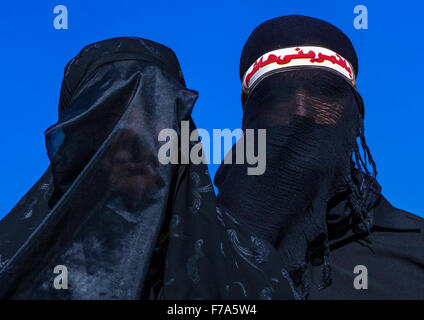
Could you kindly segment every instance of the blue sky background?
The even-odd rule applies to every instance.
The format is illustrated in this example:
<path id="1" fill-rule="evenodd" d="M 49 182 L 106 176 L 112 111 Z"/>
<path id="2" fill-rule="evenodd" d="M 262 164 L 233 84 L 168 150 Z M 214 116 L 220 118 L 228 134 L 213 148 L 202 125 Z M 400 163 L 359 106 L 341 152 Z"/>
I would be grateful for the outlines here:
<path id="1" fill-rule="evenodd" d="M 287 14 L 303 14 L 327 20 L 340 28 L 351 38 L 359 57 L 358 87 L 365 101 L 366 115 L 366 135 L 379 171 L 379 180 L 383 187 L 383 192 L 394 205 L 422 216 L 424 215 L 422 158 L 424 154 L 422 138 L 423 120 L 422 83 L 424 67 L 423 16 L 424 3 L 416 1 L 308 1 L 137 1 L 84 1 L 66 0 L 48 1 L 34 1 L 2 2 L 0 13 L 0 68 L 1 111 L 0 124 L 0 218 L 6 215 L 48 167 L 48 160 L 45 149 L 44 130 L 56 121 L 60 87 L 65 65 L 84 45 L 115 36 L 136 36 L 153 40 L 171 47 L 178 56 L 189 88 L 199 91 L 200 95 L 194 111 L 194 119 L 197 126 L 211 131 L 215 128 L 238 128 L 241 124 L 240 85 L 238 71 L 241 48 L 253 29 L 264 20 Z M 354 16 L 353 9 L 358 4 L 366 5 L 369 12 L 369 30 L 356 30 L 353 25 Z M 69 30 L 56 30 L 53 26 L 54 15 L 53 8 L 57 5 L 64 5 L 68 8 Z M 218 165 L 210 165 L 210 172 L 214 175 Z"/>

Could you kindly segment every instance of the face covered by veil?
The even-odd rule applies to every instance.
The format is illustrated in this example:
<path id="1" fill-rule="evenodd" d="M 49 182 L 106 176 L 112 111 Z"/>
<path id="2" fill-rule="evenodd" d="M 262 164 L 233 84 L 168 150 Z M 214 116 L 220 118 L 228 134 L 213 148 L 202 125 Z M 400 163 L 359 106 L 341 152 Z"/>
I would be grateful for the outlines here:
<path id="1" fill-rule="evenodd" d="M 89 45 L 66 66 L 59 106 L 59 122 L 46 131 L 46 145 L 51 164 L 44 175 L 0 223 L 0 297 L 11 299 L 210 299 L 232 298 L 241 299 L 270 298 L 291 299 L 297 295 L 276 251 L 244 228 L 227 212 L 218 208 L 206 164 L 193 165 L 163 164 L 159 162 L 158 153 L 163 142 L 159 142 L 158 135 L 164 129 L 172 129 L 180 135 L 180 121 L 188 120 L 192 131 L 195 127 L 190 115 L 198 93 L 186 88 L 177 59 L 171 50 L 151 41 L 135 38 L 117 38 Z M 61 280 L 57 289 L 57 277 L 66 267 L 66 284 Z"/>
<path id="2" fill-rule="evenodd" d="M 278 73 L 262 80 L 249 96 L 244 107 L 243 130 L 254 129 L 266 129 L 266 170 L 264 174 L 256 176 L 246 174 L 246 167 L 242 165 L 222 165 L 216 176 L 215 181 L 219 188 L 218 201 L 254 233 L 274 246 L 280 253 L 287 269 L 306 296 L 308 291 L 308 282 L 305 271 L 309 263 L 316 266 L 322 265 L 323 271 L 322 287 L 331 283 L 328 242 L 329 238 L 328 224 L 346 219 L 356 232 L 367 232 L 372 224 L 372 217 L 367 210 L 377 202 L 379 190 L 376 194 L 369 192 L 369 184 L 377 184 L 370 176 L 360 171 L 361 161 L 356 165 L 354 159 L 361 159 L 356 141 L 362 125 L 362 117 L 355 95 L 347 82 L 331 72 L 310 69 Z M 333 205 L 338 210 L 330 210 Z M 340 203 L 347 206 L 341 209 Z"/>
<path id="3" fill-rule="evenodd" d="M 307 297 L 311 282 L 306 271 L 309 266 L 322 266 L 321 289 L 331 284 L 330 243 L 336 225 L 342 221 L 355 233 L 368 234 L 373 224 L 371 209 L 380 197 L 380 188 L 375 179 L 376 174 L 375 165 L 365 141 L 363 124 L 364 110 L 362 99 L 356 89 L 358 62 L 355 51 L 348 37 L 336 27 L 322 20 L 298 15 L 289 15 L 268 20 L 258 26 L 250 35 L 243 48 L 240 63 L 240 77 L 242 81 L 243 131 L 252 130 L 259 134 L 259 130 L 266 129 L 266 141 L 265 146 L 254 145 L 256 150 L 266 149 L 266 169 L 263 175 L 248 175 L 245 165 L 222 164 L 215 177 L 215 182 L 219 189 L 218 202 L 229 211 L 252 232 L 278 250 L 284 264 L 303 297 Z M 372 165 L 372 172 L 367 168 Z M 231 152 L 236 153 L 237 147 Z"/>

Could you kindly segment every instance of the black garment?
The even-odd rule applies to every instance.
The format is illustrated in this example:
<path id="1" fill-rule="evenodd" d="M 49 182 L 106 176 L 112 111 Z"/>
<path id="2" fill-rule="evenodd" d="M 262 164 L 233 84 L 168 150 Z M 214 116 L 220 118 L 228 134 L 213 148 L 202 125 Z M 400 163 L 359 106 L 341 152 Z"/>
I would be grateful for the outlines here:
<path id="1" fill-rule="evenodd" d="M 247 299 L 269 298 L 290 299 L 297 296 L 278 255 L 274 249 L 244 229 L 227 211 L 216 206 L 215 197 L 206 165 L 175 165 L 159 163 L 158 152 L 163 143 L 157 140 L 162 129 L 174 129 L 180 138 L 179 122 L 183 120 L 191 121 L 191 131 L 195 128 L 190 116 L 198 93 L 186 88 L 175 56 L 171 50 L 151 41 L 134 38 L 116 38 L 88 46 L 67 65 L 61 93 L 58 123 L 46 131 L 46 143 L 51 165 L 42 177 L 0 223 L 0 297 L 6 299 L 212 299 L 230 298 Z M 59 265 L 65 266 L 68 271 L 68 289 L 59 290 L 53 287 L 55 277 L 54 268 Z"/>
<path id="2" fill-rule="evenodd" d="M 333 280 L 332 285 L 322 290 L 318 290 L 320 270 L 311 267 L 310 272 L 313 281 L 309 299 L 424 299 L 424 219 L 405 211 L 394 208 L 382 195 L 377 205 L 373 210 L 374 224 L 370 236 L 353 234 L 345 221 L 341 221 L 332 227 L 332 238 L 330 242 L 332 273 Z M 357 290 L 354 285 L 354 279 L 363 273 L 358 271 L 354 272 L 355 266 L 363 266 L 367 267 L 368 289 Z"/>
<path id="3" fill-rule="evenodd" d="M 267 128 L 266 154 L 267 170 L 262 176 L 246 176 L 246 166 L 222 164 L 214 180 L 219 188 L 218 202 L 229 209 L 239 221 L 278 250 L 287 269 L 304 297 L 319 298 L 353 298 L 358 295 L 366 298 L 389 297 L 422 298 L 423 257 L 422 218 L 406 219 L 405 213 L 396 214 L 380 195 L 381 189 L 376 180 L 377 170 L 364 136 L 364 105 L 354 83 L 327 69 L 311 65 L 303 68 L 295 67 L 263 74 L 251 90 L 242 90 L 243 130 Z M 254 30 L 244 46 L 240 61 L 240 79 L 257 58 L 272 50 L 301 46 L 320 46 L 333 50 L 348 60 L 357 76 L 358 62 L 355 51 L 348 37 L 336 27 L 322 20 L 296 15 L 276 18 L 264 22 Z M 355 264 L 370 267 L 369 295 L 352 293 Z M 393 282 L 394 269 L 403 273 Z M 406 245 L 412 246 L 406 250 L 401 249 Z"/>
<path id="4" fill-rule="evenodd" d="M 219 188 L 218 201 L 231 211 L 236 218 L 248 226 L 250 230 L 273 245 L 279 252 L 287 269 L 294 278 L 295 282 L 301 284 L 306 296 L 308 289 L 308 281 L 305 277 L 305 271 L 308 263 L 315 265 L 323 265 L 322 285 L 328 285 L 331 280 L 329 258 L 328 235 L 326 219 L 328 201 L 337 194 L 345 191 L 349 196 L 356 195 L 356 189 L 352 187 L 354 180 L 363 179 L 362 174 L 357 177 L 353 177 L 352 155 L 356 144 L 356 137 L 361 120 L 356 101 L 349 84 L 334 74 L 326 71 L 309 69 L 275 74 L 262 80 L 249 96 L 244 109 L 243 124 L 243 131 L 266 129 L 266 170 L 261 176 L 246 175 L 246 165 L 223 165 L 217 175 L 216 182 Z M 371 217 L 362 211 L 352 210 L 350 217 L 355 228 L 367 230 L 372 224 Z M 370 202 L 367 206 L 371 207 L 375 204 Z"/>
<path id="5" fill-rule="evenodd" d="M 347 83 L 331 73 L 320 70 L 300 70 L 277 74 L 262 80 L 248 98 L 243 118 L 243 130 L 267 128 L 266 173 L 258 176 L 247 176 L 246 165 L 222 164 L 214 180 L 219 188 L 218 201 L 255 234 L 269 243 L 278 250 L 283 262 L 301 293 L 306 297 L 317 298 L 323 297 L 335 299 L 354 297 L 359 294 L 353 286 L 354 266 L 359 265 L 369 266 L 369 295 L 364 298 L 402 297 L 403 292 L 405 298 L 422 298 L 423 278 L 424 274 L 423 263 L 424 248 L 422 235 L 419 231 L 422 223 L 420 218 L 410 219 L 404 217 L 404 213 L 396 215 L 380 194 L 381 188 L 373 177 L 360 170 L 355 152 L 356 129 L 360 126 L 360 117 L 354 96 Z M 393 268 L 403 273 L 398 282 L 392 280 L 397 275 Z M 411 247 L 407 250 L 401 249 L 404 245 Z M 394 232 L 398 229 L 405 232 Z"/>
<path id="6" fill-rule="evenodd" d="M 310 263 L 305 270 L 309 285 L 307 289 L 307 298 L 313 300 L 335 300 L 344 299 L 353 300 L 362 299 L 366 300 L 379 299 L 404 299 L 409 300 L 424 299 L 424 219 L 405 211 L 393 207 L 382 194 L 371 191 L 372 198 L 370 202 L 374 204 L 369 213 L 373 218 L 373 226 L 370 234 L 352 232 L 351 209 L 348 198 L 343 192 L 337 201 L 331 204 L 327 213 L 327 225 L 329 241 L 329 264 L 331 268 L 331 285 L 322 288 L 322 280 L 323 266 Z M 367 271 L 367 289 L 357 289 L 354 285 L 355 278 L 363 274 L 362 271 L 355 271 L 356 266 L 365 266 Z M 243 216 L 240 220 L 244 222 Z"/>

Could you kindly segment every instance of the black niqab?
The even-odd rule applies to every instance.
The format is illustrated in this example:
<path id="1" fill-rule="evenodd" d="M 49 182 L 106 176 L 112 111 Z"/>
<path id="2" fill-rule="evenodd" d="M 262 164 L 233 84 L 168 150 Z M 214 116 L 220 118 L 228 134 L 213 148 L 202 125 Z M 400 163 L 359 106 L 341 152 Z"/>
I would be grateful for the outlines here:
<path id="1" fill-rule="evenodd" d="M 135 38 L 116 38 L 88 46 L 68 64 L 61 92 L 59 122 L 46 131 L 46 143 L 51 165 L 41 179 L 0 223 L 0 297 L 11 299 L 228 299 L 290 299 L 298 297 L 278 254 L 272 247 L 246 230 L 224 209 L 218 208 L 206 165 L 165 165 L 158 162 L 158 152 L 162 144 L 157 138 L 162 129 L 172 129 L 180 135 L 179 123 L 184 120 L 191 122 L 191 130 L 196 129 L 190 115 L 198 93 L 186 88 L 176 59 L 171 50 L 153 42 Z M 53 270 L 60 264 L 68 269 L 68 290 L 58 290 L 53 286 L 56 275 Z"/>
<path id="2" fill-rule="evenodd" d="M 365 179 L 355 166 L 352 157 L 356 148 L 356 140 L 362 119 L 353 90 L 347 82 L 330 72 L 319 70 L 299 70 L 276 74 L 261 81 L 248 97 L 245 104 L 243 122 L 243 129 L 266 129 L 266 172 L 261 176 L 248 176 L 244 165 L 222 165 L 215 180 L 219 188 L 218 200 L 225 207 L 240 221 L 248 226 L 251 231 L 277 248 L 287 269 L 297 284 L 302 286 L 301 291 L 306 297 L 309 280 L 305 278 L 308 264 L 323 266 L 322 287 L 328 286 L 331 281 L 328 240 L 327 215 L 331 214 L 331 220 L 345 219 L 345 211 L 328 213 L 330 199 L 335 198 L 341 194 L 353 198 L 357 191 L 356 184 Z M 367 209 L 365 215 L 358 214 L 358 210 L 352 210 L 349 218 L 353 225 L 366 226 L 365 231 L 372 225 L 372 218 Z M 372 207 L 375 203 L 375 198 L 365 206 Z M 357 202 L 366 201 L 360 194 Z"/>

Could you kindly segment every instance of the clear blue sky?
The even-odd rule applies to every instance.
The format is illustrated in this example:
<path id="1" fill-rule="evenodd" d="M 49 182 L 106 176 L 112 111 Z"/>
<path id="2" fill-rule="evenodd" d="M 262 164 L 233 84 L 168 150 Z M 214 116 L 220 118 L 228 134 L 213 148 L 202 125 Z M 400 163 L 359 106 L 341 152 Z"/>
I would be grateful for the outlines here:
<path id="1" fill-rule="evenodd" d="M 285 14 L 303 14 L 327 20 L 340 28 L 351 38 L 359 57 L 358 87 L 365 101 L 366 115 L 366 135 L 379 171 L 379 180 L 383 187 L 383 192 L 394 205 L 422 216 L 424 216 L 422 159 L 424 155 L 422 137 L 424 109 L 422 84 L 424 72 L 423 12 L 424 5 L 417 1 L 329 1 L 325 0 L 317 1 L 158 1 L 134 0 L 106 1 L 45 0 L 33 1 L 2 2 L 0 13 L 1 48 L 0 53 L 1 78 L 0 159 L 1 184 L 0 191 L 0 218 L 4 216 L 36 181 L 49 165 L 45 149 L 44 130 L 56 121 L 60 87 L 65 65 L 84 45 L 115 36 L 136 36 L 150 39 L 171 47 L 178 56 L 189 88 L 199 91 L 200 95 L 194 111 L 196 126 L 210 130 L 214 128 L 238 128 L 241 122 L 240 87 L 238 68 L 242 46 L 253 29 L 264 20 Z M 369 30 L 356 30 L 353 25 L 353 8 L 358 4 L 366 5 L 369 12 Z M 68 9 L 69 30 L 56 30 L 53 26 L 54 15 L 53 8 L 57 5 L 65 5 Z M 213 176 L 218 166 L 210 165 L 210 170 Z"/>

